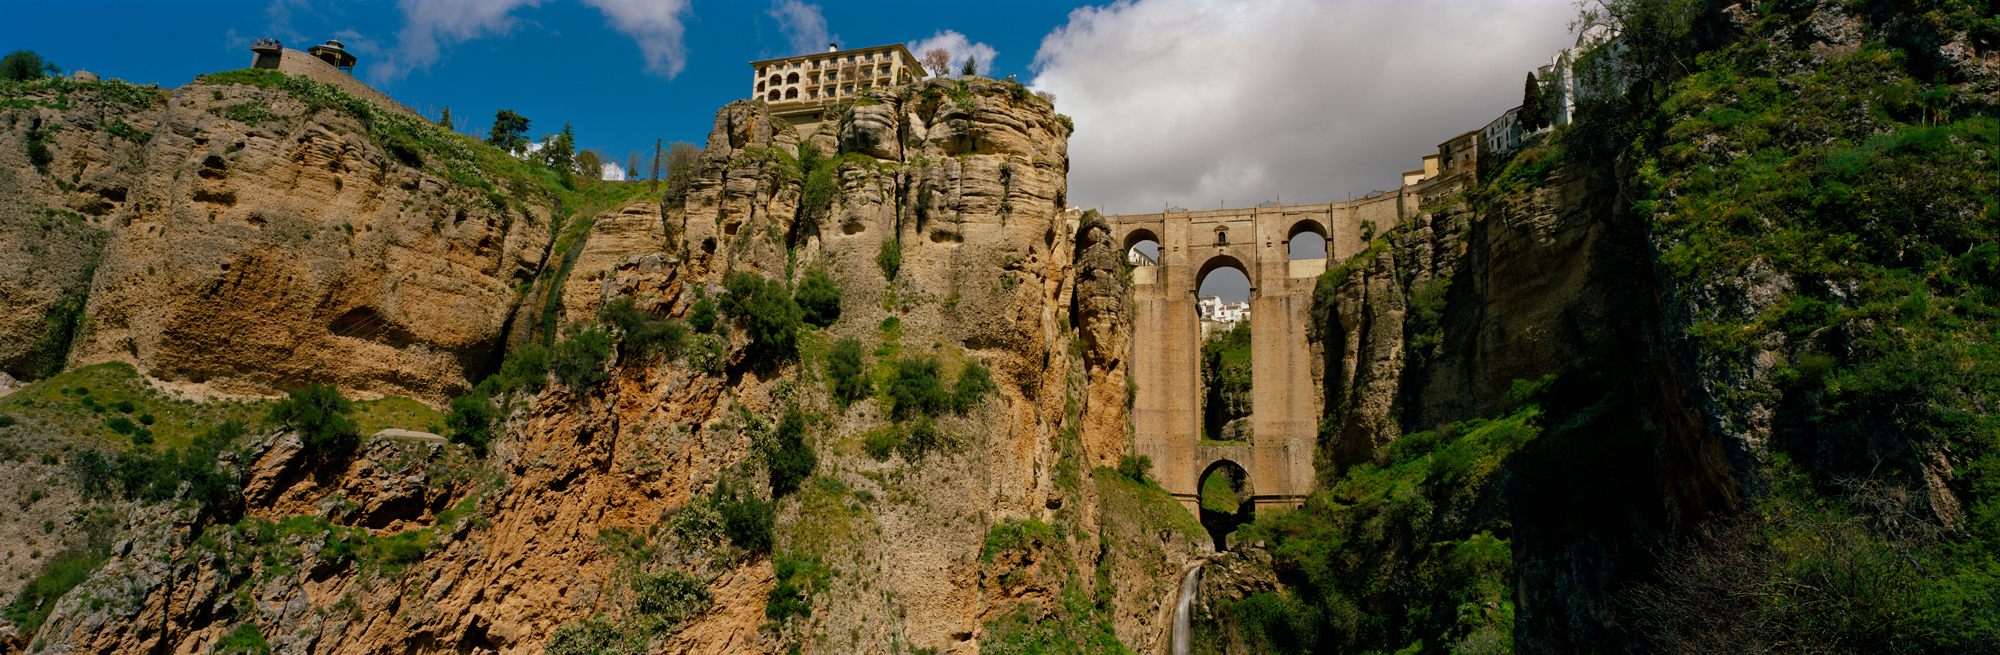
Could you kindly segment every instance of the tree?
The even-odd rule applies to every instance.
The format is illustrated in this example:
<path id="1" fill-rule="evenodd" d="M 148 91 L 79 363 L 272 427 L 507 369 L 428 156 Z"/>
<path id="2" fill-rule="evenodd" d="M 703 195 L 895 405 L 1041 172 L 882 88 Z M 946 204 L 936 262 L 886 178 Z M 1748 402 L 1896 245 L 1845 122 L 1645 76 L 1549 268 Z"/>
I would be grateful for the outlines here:
<path id="1" fill-rule="evenodd" d="M 634 149 L 629 152 L 625 160 L 624 166 L 626 173 L 626 180 L 631 181 L 635 181 L 641 179 L 641 171 L 645 168 L 646 164 L 643 154 L 638 150 Z"/>
<path id="2" fill-rule="evenodd" d="M 561 133 L 550 139 L 543 153 L 545 163 L 552 168 L 567 175 L 575 171 L 576 163 L 574 131 L 571 125 L 566 122 Z"/>
<path id="3" fill-rule="evenodd" d="M 475 387 L 473 391 L 454 399 L 451 404 L 451 411 L 446 421 L 452 442 L 469 445 L 476 453 L 484 454 L 491 438 L 492 426 L 500 417 L 489 396 Z"/>
<path id="4" fill-rule="evenodd" d="M 1532 71 L 1527 74 L 1524 86 L 1524 93 L 1519 116 L 1520 124 L 1525 131 L 1534 131 L 1540 129 L 1544 124 L 1545 119 L 1544 106 L 1540 85 Z"/>
<path id="5" fill-rule="evenodd" d="M 703 151 L 701 147 L 690 143 L 674 142 L 668 146 L 664 164 L 667 169 L 667 184 L 669 197 L 683 197 L 690 187 Z"/>
<path id="6" fill-rule="evenodd" d="M 319 454 L 335 454 L 345 452 L 360 444 L 356 424 L 346 416 L 352 412 L 352 404 L 333 386 L 315 383 L 302 389 L 288 392 L 288 398 L 277 403 L 270 413 L 271 420 L 296 431 L 308 452 Z"/>
<path id="7" fill-rule="evenodd" d="M 603 177 L 603 163 L 598 153 L 593 150 L 583 150 L 576 153 L 575 158 L 576 173 L 586 179 L 598 180 Z"/>
<path id="8" fill-rule="evenodd" d="M 950 72 L 951 64 L 951 54 L 945 49 L 932 49 L 925 52 L 922 57 L 922 65 L 935 76 L 944 76 Z"/>
<path id="9" fill-rule="evenodd" d="M 817 465 L 816 451 L 803 441 L 808 421 L 805 415 L 795 408 L 787 412 L 780 421 L 776 431 L 775 448 L 766 454 L 768 459 L 773 501 L 797 490 L 802 482 L 811 476 Z"/>
<path id="10" fill-rule="evenodd" d="M 512 153 L 519 153 L 524 150 L 528 142 L 526 135 L 530 125 L 530 120 L 504 108 L 496 113 L 494 124 L 486 141 L 490 144 Z"/>
<path id="11" fill-rule="evenodd" d="M 965 77 L 972 77 L 978 75 L 978 64 L 976 59 L 976 55 L 969 55 L 964 64 L 961 70 L 961 75 Z"/>
<path id="12" fill-rule="evenodd" d="M 842 293 L 823 269 L 815 268 L 808 271 L 794 297 L 803 312 L 803 319 L 805 323 L 824 328 L 832 325 L 840 317 Z"/>
<path id="13" fill-rule="evenodd" d="M 863 349 L 859 340 L 849 337 L 835 342 L 828 360 L 828 372 L 831 379 L 833 395 L 843 408 L 848 404 L 866 397 L 872 392 L 872 381 L 863 365 Z"/>
<path id="14" fill-rule="evenodd" d="M 797 356 L 797 333 L 803 322 L 803 313 L 783 283 L 748 272 L 735 272 L 724 279 L 728 295 L 722 299 L 721 311 L 733 318 L 743 321 L 752 341 L 748 349 L 752 361 L 759 369 L 769 370 Z"/>
<path id="15" fill-rule="evenodd" d="M 1034 91 L 1034 95 L 1040 98 L 1052 106 L 1056 103 L 1056 96 L 1052 92 L 1044 90 Z"/>
<path id="16" fill-rule="evenodd" d="M 28 50 L 18 50 L 0 59 L 0 80 L 13 81 L 24 81 L 37 79 L 60 72 L 59 68 L 48 62 L 35 52 Z"/>
<path id="17" fill-rule="evenodd" d="M 455 130 L 449 106 L 448 105 L 443 108 L 438 122 L 439 126 L 447 130 Z"/>

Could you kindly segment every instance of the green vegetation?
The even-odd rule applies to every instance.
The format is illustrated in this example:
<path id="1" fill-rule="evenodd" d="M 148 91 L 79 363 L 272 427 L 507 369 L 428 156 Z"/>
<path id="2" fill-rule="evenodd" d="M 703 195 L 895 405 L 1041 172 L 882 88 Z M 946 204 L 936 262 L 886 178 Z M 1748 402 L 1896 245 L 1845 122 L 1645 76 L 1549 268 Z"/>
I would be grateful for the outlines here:
<path id="1" fill-rule="evenodd" d="M 840 317 L 842 293 L 823 269 L 813 268 L 807 272 L 794 297 L 796 302 L 802 311 L 802 319 L 807 324 L 822 328 L 830 327 Z"/>
<path id="2" fill-rule="evenodd" d="M 611 353 L 612 337 L 602 329 L 586 327 L 571 334 L 569 338 L 556 345 L 551 360 L 551 369 L 555 376 L 574 395 L 580 396 L 596 385 L 610 379 L 610 374 L 605 370 L 604 363 Z"/>
<path id="3" fill-rule="evenodd" d="M 250 85 L 261 89 L 281 84 L 284 80 L 285 74 L 275 70 L 251 68 L 202 75 L 197 77 L 194 83 L 212 85 Z"/>
<path id="4" fill-rule="evenodd" d="M 773 566 L 777 583 L 767 594 L 766 617 L 773 622 L 782 623 L 794 616 L 805 618 L 811 617 L 811 596 L 826 590 L 832 570 L 814 558 L 792 555 L 786 555 L 774 559 Z"/>
<path id="5" fill-rule="evenodd" d="M 17 50 L 0 59 L 0 81 L 28 81 L 59 73 L 60 69 L 31 50 Z"/>
<path id="6" fill-rule="evenodd" d="M 752 341 L 747 349 L 752 363 L 760 368 L 773 369 L 797 357 L 797 334 L 803 323 L 803 312 L 783 283 L 750 273 L 736 272 L 724 279 L 728 293 L 721 301 L 720 312 L 742 322 Z"/>
<path id="7" fill-rule="evenodd" d="M 323 457 L 338 456 L 352 451 L 360 442 L 357 424 L 349 417 L 354 407 L 334 386 L 314 383 L 301 389 L 288 392 L 288 397 L 272 406 L 269 419 L 274 423 L 293 430 L 299 435 L 307 451 Z"/>
<path id="8" fill-rule="evenodd" d="M 1204 398 L 1203 409 L 1203 429 L 1207 439 L 1228 440 L 1237 435 L 1225 434 L 1225 427 L 1232 422 L 1249 416 L 1252 374 L 1251 355 L 1251 331 L 1249 321 L 1237 321 L 1232 329 L 1212 335 L 1201 347 L 1201 366 Z"/>
<path id="9" fill-rule="evenodd" d="M 37 421 L 49 430 L 81 439 L 83 443 L 111 444 L 127 441 L 107 425 L 107 414 L 116 411 L 112 406 L 128 402 L 138 414 L 155 416 L 155 423 L 148 427 L 159 446 L 184 447 L 217 424 L 233 420 L 242 422 L 253 431 L 268 429 L 268 402 L 219 401 L 202 403 L 174 399 L 157 390 L 125 363 L 107 363 L 78 368 L 47 379 L 0 398 L 0 412 Z"/>
<path id="10" fill-rule="evenodd" d="M 713 299 L 702 295 L 697 300 L 691 308 L 688 317 L 688 323 L 697 333 L 706 334 L 713 333 L 718 323 L 717 304 Z"/>
<path id="11" fill-rule="evenodd" d="M 107 558 L 109 554 L 83 553 L 67 553 L 51 557 L 40 573 L 25 586 L 13 601 L 0 611 L 0 615 L 13 622 L 25 633 L 34 634 L 53 610 L 55 602 L 89 577 Z"/>
<path id="12" fill-rule="evenodd" d="M 752 493 L 736 484 L 726 483 L 718 486 L 716 496 L 725 534 L 733 545 L 750 553 L 761 554 L 769 553 L 774 543 L 775 503 L 762 500 Z"/>
<path id="13" fill-rule="evenodd" d="M 867 373 L 862 357 L 862 345 L 858 340 L 850 337 L 841 339 L 835 342 L 828 357 L 827 370 L 833 398 L 843 410 L 850 404 L 867 397 L 873 390 L 873 384 Z"/>
<path id="14" fill-rule="evenodd" d="M 799 146 L 797 162 L 802 178 L 799 212 L 799 218 L 802 223 L 815 226 L 823 226 L 831 213 L 832 204 L 841 192 L 835 158 L 826 157 L 815 145 L 803 143 Z"/>
<path id="15" fill-rule="evenodd" d="M 775 436 L 770 447 L 763 452 L 769 465 L 772 497 L 776 500 L 796 491 L 801 483 L 812 475 L 818 464 L 817 454 L 813 447 L 804 441 L 808 420 L 807 416 L 795 408 L 786 412 L 777 424 Z"/>
<path id="16" fill-rule="evenodd" d="M 875 261 L 887 279 L 892 280 L 896 279 L 902 260 L 900 242 L 895 239 L 884 240 L 880 247 Z"/>
<path id="17" fill-rule="evenodd" d="M 1314 492 L 1299 510 L 1267 512 L 1242 529 L 1242 539 L 1272 541 L 1278 569 L 1290 592 L 1260 592 L 1239 600 L 1219 599 L 1210 602 L 1217 621 L 1234 629 L 1223 636 L 1234 648 L 1273 653 L 1397 651 L 1448 652 L 1492 641 L 1511 647 L 1513 619 L 1510 552 L 1504 519 L 1471 510 L 1496 486 L 1509 456 L 1538 436 L 1539 407 L 1529 405 L 1503 419 L 1460 422 L 1436 432 L 1409 434 L 1378 453 L 1379 462 L 1354 465 L 1329 489 Z"/>
<path id="18" fill-rule="evenodd" d="M 898 422 L 921 416 L 932 417 L 948 411 L 963 415 L 979 404 L 986 394 L 996 389 L 987 369 L 976 361 L 967 361 L 952 391 L 945 390 L 939 363 L 936 359 L 927 357 L 908 357 L 896 362 L 894 374 L 887 383 L 885 391 L 892 405 L 891 418 Z"/>
<path id="19" fill-rule="evenodd" d="M 250 655 L 268 655 L 271 651 L 271 647 L 256 623 L 246 622 L 237 626 L 214 644 L 212 652 L 221 655 L 239 653 Z"/>
<path id="20" fill-rule="evenodd" d="M 509 110 L 503 109 L 496 113 L 494 123 L 485 142 L 507 152 L 523 152 L 528 144 L 527 132 L 530 125 L 530 120 Z"/>
<path id="21" fill-rule="evenodd" d="M 626 357 L 635 359 L 661 353 L 670 359 L 679 355 L 686 344 L 688 329 L 683 323 L 654 319 L 647 310 L 638 309 L 633 298 L 622 298 L 605 305 L 600 311 L 600 320 L 617 328 L 623 336 L 620 343 L 620 350 Z"/>
<path id="22" fill-rule="evenodd" d="M 1121 458 L 1116 469 L 1117 473 L 1136 483 L 1144 484 L 1148 482 L 1147 476 L 1153 464 L 1149 456 L 1141 455 L 1126 455 Z"/>

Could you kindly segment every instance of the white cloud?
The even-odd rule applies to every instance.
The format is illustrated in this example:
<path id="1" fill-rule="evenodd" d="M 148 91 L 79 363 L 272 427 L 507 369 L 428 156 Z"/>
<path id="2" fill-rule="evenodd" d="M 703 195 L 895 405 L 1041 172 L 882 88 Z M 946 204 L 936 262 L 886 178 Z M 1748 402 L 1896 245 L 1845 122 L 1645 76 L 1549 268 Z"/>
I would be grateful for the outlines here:
<path id="1" fill-rule="evenodd" d="M 1413 0 L 1402 2 L 1291 0 L 1233 3 L 1192 0 L 1125 0 L 1112 5 L 1074 10 L 1068 23 L 1045 37 L 1035 58 L 1033 88 L 1057 94 L 1057 110 L 1073 117 L 1077 130 L 1071 139 L 1070 202 L 1116 214 L 1158 211 L 1168 203 L 1192 209 L 1243 207 L 1281 198 L 1287 204 L 1341 200 L 1400 185 L 1400 172 L 1418 167 L 1438 143 L 1485 124 L 1519 102 L 1523 77 L 1571 41 L 1566 26 L 1577 10 L 1567 0 Z"/>
<path id="2" fill-rule="evenodd" d="M 595 7 L 606 16 L 608 24 L 618 31 L 631 37 L 637 42 L 647 63 L 646 72 L 673 78 L 686 67 L 687 51 L 683 40 L 684 28 L 681 18 L 691 9 L 689 0 L 584 0 L 585 4 Z"/>
<path id="3" fill-rule="evenodd" d="M 977 58 L 978 68 L 982 75 L 994 70 L 993 63 L 997 57 L 997 50 L 985 43 L 973 42 L 963 34 L 952 30 L 942 30 L 937 32 L 930 38 L 907 45 L 912 53 L 921 58 L 931 49 L 943 49 L 951 54 L 952 68 L 951 74 L 955 75 L 968 57 L 972 56 Z"/>
<path id="4" fill-rule="evenodd" d="M 778 21 L 781 33 L 787 38 L 790 49 L 786 56 L 793 56 L 822 51 L 829 43 L 838 43 L 839 37 L 830 33 L 820 5 L 809 4 L 795 0 L 774 0 L 767 14 Z"/>
<path id="5" fill-rule="evenodd" d="M 456 43 L 512 33 L 518 21 L 511 13 L 521 7 L 538 7 L 543 0 L 399 0 L 405 22 L 397 37 L 398 45 L 369 67 L 369 77 L 376 82 L 393 82 L 418 69 L 428 68 L 439 60 L 443 48 Z M 680 17 L 689 10 L 688 0 L 582 0 L 584 4 L 597 8 L 606 18 L 609 26 L 634 39 L 646 59 L 646 72 L 674 77 L 685 67 L 687 56 Z"/>
<path id="6" fill-rule="evenodd" d="M 608 181 L 623 181 L 627 180 L 627 172 L 622 165 L 615 163 L 603 163 L 601 166 L 601 172 L 600 179 Z"/>

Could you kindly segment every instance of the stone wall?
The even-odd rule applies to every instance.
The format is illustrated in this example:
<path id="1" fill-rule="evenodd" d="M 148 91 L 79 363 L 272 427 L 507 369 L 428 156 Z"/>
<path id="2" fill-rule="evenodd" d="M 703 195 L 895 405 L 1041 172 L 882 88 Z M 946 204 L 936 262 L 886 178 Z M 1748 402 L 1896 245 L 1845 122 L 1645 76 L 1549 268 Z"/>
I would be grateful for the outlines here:
<path id="1" fill-rule="evenodd" d="M 286 48 L 282 51 L 277 71 L 290 75 L 302 75 L 319 82 L 333 84 L 351 94 L 369 101 L 381 107 L 413 116 L 428 119 L 360 81 L 345 72 L 306 52 Z"/>

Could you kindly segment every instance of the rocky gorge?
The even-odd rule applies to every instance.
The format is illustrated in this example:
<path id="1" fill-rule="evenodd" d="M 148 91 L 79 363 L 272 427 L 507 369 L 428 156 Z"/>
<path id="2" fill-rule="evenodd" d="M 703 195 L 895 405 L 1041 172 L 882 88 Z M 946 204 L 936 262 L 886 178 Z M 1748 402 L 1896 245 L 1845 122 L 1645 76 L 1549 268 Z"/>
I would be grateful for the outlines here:
<path id="1" fill-rule="evenodd" d="M 1190 652 L 1990 652 L 1994 639 L 1994 352 L 1994 98 L 1991 11 L 1951 1 L 1904 13 L 1890 3 L 1615 3 L 1602 19 L 1620 27 L 1613 92 L 1580 100 L 1576 122 L 1539 132 L 1328 268 L 1312 293 L 1313 380 L 1322 402 L 1314 491 L 1295 509 L 1263 511 L 1218 542 L 1131 457 L 1132 267 L 1102 217 L 1068 207 L 1070 119 L 1011 80 L 934 80 L 865 94 L 798 124 L 751 100 L 720 107 L 700 158 L 662 187 L 582 181 L 308 82 L 237 71 L 173 89 L 49 79 L 0 87 L 0 369 L 27 384 L 0 398 L 0 504 L 21 509 L 0 520 L 0 652 L 318 653 L 1172 652 L 1178 621 Z M 355 401 L 323 402 L 350 424 L 301 417 L 298 408 L 329 387 Z"/>

